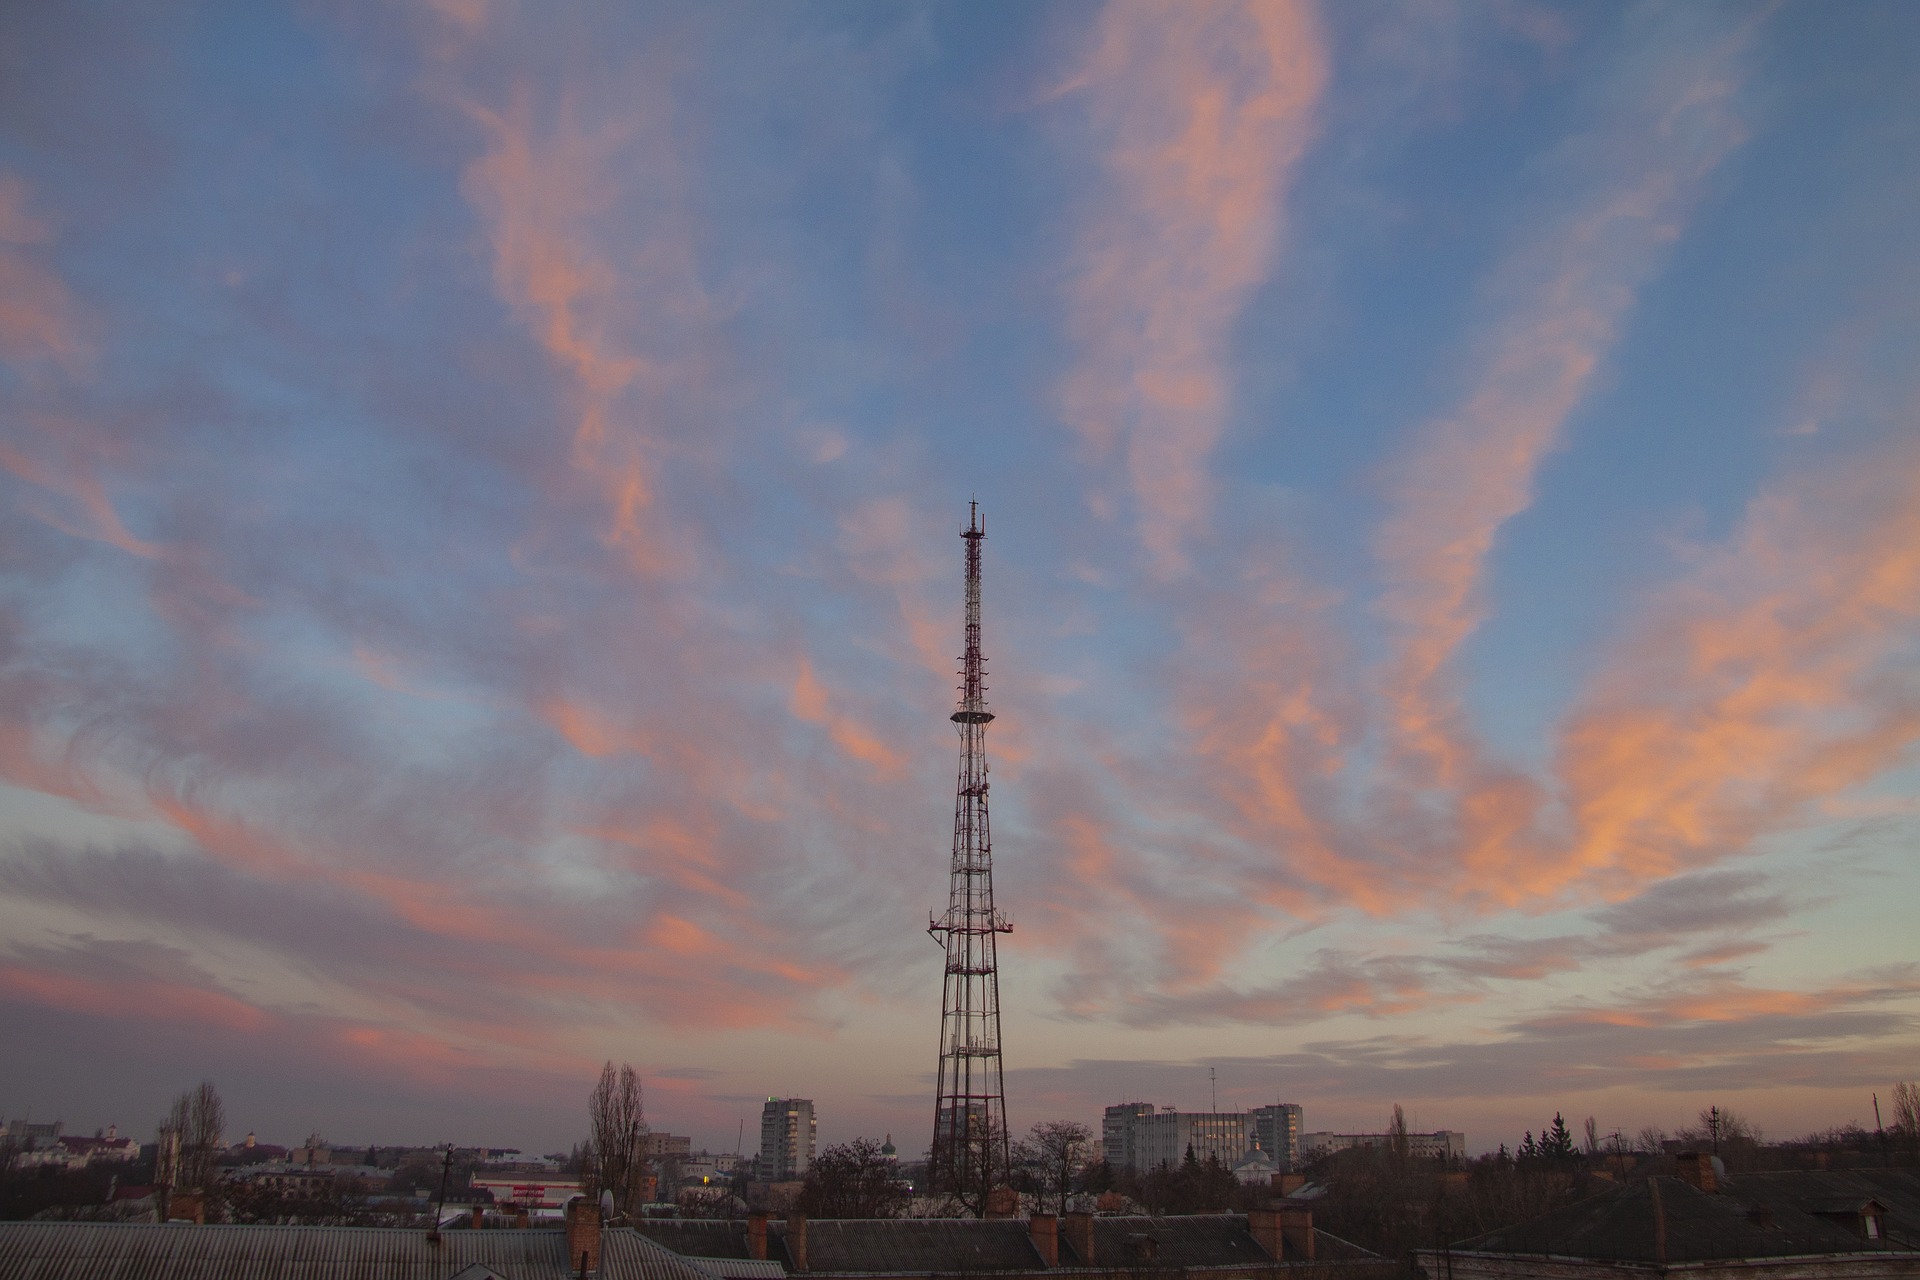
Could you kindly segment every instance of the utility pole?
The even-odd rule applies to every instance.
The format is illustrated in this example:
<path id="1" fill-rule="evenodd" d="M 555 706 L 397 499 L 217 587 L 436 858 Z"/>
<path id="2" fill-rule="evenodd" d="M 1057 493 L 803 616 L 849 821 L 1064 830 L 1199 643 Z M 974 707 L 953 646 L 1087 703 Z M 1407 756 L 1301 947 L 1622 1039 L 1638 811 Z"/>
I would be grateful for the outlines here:
<path id="1" fill-rule="evenodd" d="M 444 1208 L 454 1153 L 453 1145 L 449 1144 L 443 1156 L 443 1171 L 433 1220 L 428 1233 L 428 1241 L 437 1244 L 440 1240 L 440 1224 L 444 1214 Z"/>
<path id="2" fill-rule="evenodd" d="M 1009 1144 L 1005 1111 L 997 966 L 997 936 L 1012 929 L 993 904 L 985 733 L 994 716 L 987 710 L 981 635 L 981 551 L 986 529 L 974 501 L 965 531 L 965 639 L 959 705 L 950 717 L 961 739 L 951 863 L 949 907 L 943 916 L 929 918 L 928 931 L 946 950 L 937 1103 L 928 1179 L 934 1190 L 956 1194 L 972 1212 L 984 1217 L 992 1191 L 1008 1174 Z"/>

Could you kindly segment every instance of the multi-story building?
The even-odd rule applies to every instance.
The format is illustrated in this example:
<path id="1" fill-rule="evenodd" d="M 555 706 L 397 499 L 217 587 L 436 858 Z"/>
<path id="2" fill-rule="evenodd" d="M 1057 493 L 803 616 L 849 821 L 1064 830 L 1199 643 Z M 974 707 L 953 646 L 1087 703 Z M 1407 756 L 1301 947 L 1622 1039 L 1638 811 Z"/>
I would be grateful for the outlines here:
<path id="1" fill-rule="evenodd" d="M 1300 1135 L 1299 1146 L 1302 1158 L 1308 1160 L 1333 1152 L 1355 1148 L 1386 1148 L 1392 1143 L 1392 1135 L 1385 1133 L 1345 1133 L 1315 1132 Z M 1463 1159 L 1466 1154 L 1466 1140 L 1464 1132 L 1443 1130 L 1429 1133 L 1407 1133 L 1408 1154 L 1415 1157 L 1440 1160 Z"/>
<path id="2" fill-rule="evenodd" d="M 817 1129 L 813 1100 L 794 1098 L 769 1098 L 763 1106 L 760 1150 L 757 1169 L 761 1181 L 778 1182 L 804 1178 L 814 1156 Z"/>
<path id="3" fill-rule="evenodd" d="M 685 1160 L 691 1155 L 691 1138 L 658 1131 L 650 1131 L 642 1136 L 642 1153 L 645 1158 L 656 1161 Z"/>
<path id="4" fill-rule="evenodd" d="M 1270 1158 L 1281 1173 L 1291 1171 L 1298 1165 L 1300 1154 L 1300 1138 L 1304 1115 L 1302 1107 L 1296 1104 L 1276 1103 L 1252 1109 L 1248 1114 L 1254 1119 L 1257 1147 Z"/>
<path id="5" fill-rule="evenodd" d="M 1145 1168 L 1137 1146 L 1143 1137 L 1143 1128 L 1135 1122 L 1154 1114 L 1156 1109 L 1153 1104 L 1135 1102 L 1106 1107 L 1102 1127 L 1102 1147 L 1104 1160 L 1110 1167 L 1138 1170 Z"/>
<path id="6" fill-rule="evenodd" d="M 1102 1128 L 1103 1154 L 1110 1165 L 1143 1174 L 1163 1164 L 1179 1164 L 1189 1149 L 1202 1162 L 1213 1156 L 1229 1169 L 1241 1163 L 1250 1150 L 1260 1149 L 1281 1172 L 1291 1169 L 1298 1156 L 1298 1139 L 1303 1113 L 1298 1104 L 1274 1104 L 1239 1112 L 1181 1112 L 1171 1108 L 1163 1111 L 1148 1103 L 1129 1103 L 1106 1108 Z"/>
<path id="7" fill-rule="evenodd" d="M 507 1173 L 476 1173 L 471 1180 L 471 1187 L 476 1192 L 485 1191 L 491 1193 L 496 1204 L 510 1204 L 533 1211 L 541 1211 L 550 1214 L 563 1208 L 569 1198 L 581 1194 L 581 1180 L 579 1176 L 553 1173 L 513 1172 Z"/>

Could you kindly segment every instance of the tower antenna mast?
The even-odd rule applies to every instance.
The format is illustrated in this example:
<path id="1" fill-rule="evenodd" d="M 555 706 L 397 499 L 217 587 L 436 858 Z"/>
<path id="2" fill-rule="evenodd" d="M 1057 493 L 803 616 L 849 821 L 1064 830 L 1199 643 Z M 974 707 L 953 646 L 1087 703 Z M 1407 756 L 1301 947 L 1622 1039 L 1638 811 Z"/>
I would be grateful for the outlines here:
<path id="1" fill-rule="evenodd" d="M 928 933 L 946 949 L 937 1104 L 929 1173 L 934 1189 L 956 1195 L 971 1212 L 984 1217 L 992 1191 L 1008 1177 L 1009 1143 L 1005 1111 L 996 943 L 1012 927 L 994 907 L 985 733 L 994 716 L 986 708 L 985 662 L 981 645 L 981 552 L 986 528 L 975 501 L 970 504 L 969 526 L 960 533 L 965 543 L 965 642 L 958 707 L 951 716 L 961 740 L 950 876 L 950 899 L 945 915 L 929 918 Z"/>

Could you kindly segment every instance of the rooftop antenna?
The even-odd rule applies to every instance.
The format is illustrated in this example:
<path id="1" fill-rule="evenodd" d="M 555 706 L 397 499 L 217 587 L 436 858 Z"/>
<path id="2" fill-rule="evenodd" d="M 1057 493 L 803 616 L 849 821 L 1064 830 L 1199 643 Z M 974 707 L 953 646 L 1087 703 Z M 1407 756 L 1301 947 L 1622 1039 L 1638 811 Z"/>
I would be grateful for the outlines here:
<path id="1" fill-rule="evenodd" d="M 1008 1176 L 1010 1154 L 1005 1109 L 997 965 L 997 936 L 1012 929 L 993 904 L 985 732 L 994 715 L 987 710 L 981 635 L 981 551 L 986 529 L 976 500 L 972 500 L 967 528 L 960 532 L 965 544 L 965 637 L 959 705 L 950 717 L 962 738 L 951 857 L 949 910 L 929 920 L 928 933 L 944 946 L 946 955 L 935 1127 L 929 1162 L 930 1183 L 936 1190 L 956 1195 L 969 1210 L 984 1218 L 994 1187 Z"/>

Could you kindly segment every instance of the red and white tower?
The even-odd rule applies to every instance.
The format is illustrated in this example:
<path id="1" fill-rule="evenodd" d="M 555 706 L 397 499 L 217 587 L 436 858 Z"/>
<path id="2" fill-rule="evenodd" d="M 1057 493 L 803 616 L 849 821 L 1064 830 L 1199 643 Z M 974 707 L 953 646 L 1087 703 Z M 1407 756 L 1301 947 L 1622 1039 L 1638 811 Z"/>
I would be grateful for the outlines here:
<path id="1" fill-rule="evenodd" d="M 977 502 L 970 504 L 970 526 L 960 534 L 965 541 L 966 595 L 965 642 L 959 705 L 951 717 L 961 741 L 947 912 L 929 920 L 929 934 L 945 945 L 946 955 L 937 1104 L 929 1173 L 932 1189 L 957 1195 L 975 1214 L 984 1214 L 990 1192 L 1008 1178 L 1009 1143 L 1005 1110 L 996 950 L 997 936 L 1012 929 L 994 906 L 985 735 L 993 716 L 987 709 L 981 637 L 981 551 L 985 533 Z"/>

